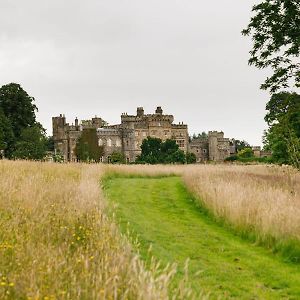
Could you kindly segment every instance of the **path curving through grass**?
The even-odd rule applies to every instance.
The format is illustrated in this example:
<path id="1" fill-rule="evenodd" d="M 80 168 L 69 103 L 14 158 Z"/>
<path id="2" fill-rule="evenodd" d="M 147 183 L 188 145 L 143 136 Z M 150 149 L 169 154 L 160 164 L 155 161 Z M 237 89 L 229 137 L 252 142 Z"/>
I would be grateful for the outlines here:
<path id="1" fill-rule="evenodd" d="M 128 222 L 130 230 L 138 235 L 140 243 L 140 251 L 142 258 L 147 259 L 149 246 L 152 245 L 152 255 L 164 264 L 176 262 L 179 270 L 174 283 L 178 282 L 183 276 L 183 270 L 186 259 L 189 258 L 189 280 L 192 287 L 196 292 L 203 291 L 210 294 L 212 299 L 229 299 L 233 298 L 242 299 L 300 299 L 300 269 L 299 265 L 284 262 L 281 258 L 273 255 L 265 249 L 240 238 L 216 223 L 208 217 L 205 211 L 195 205 L 194 199 L 187 191 L 180 177 L 145 178 L 141 177 L 107 177 L 103 182 L 107 200 L 112 206 L 116 204 L 114 211 L 121 228 L 125 234 Z"/>

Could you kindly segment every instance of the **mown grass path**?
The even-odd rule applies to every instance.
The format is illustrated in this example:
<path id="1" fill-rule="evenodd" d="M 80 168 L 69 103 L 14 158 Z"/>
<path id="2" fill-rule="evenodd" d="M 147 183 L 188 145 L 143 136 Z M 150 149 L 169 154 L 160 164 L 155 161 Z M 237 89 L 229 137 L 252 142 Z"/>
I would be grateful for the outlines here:
<path id="1" fill-rule="evenodd" d="M 179 280 L 183 275 L 183 267 L 186 259 L 190 258 L 189 268 L 190 280 L 193 290 L 209 292 L 212 298 L 228 299 L 232 298 L 245 299 L 300 299 L 300 266 L 283 262 L 281 258 L 273 255 L 266 250 L 238 237 L 209 218 L 205 212 L 195 205 L 194 200 L 185 188 L 179 177 L 152 178 L 127 178 L 113 177 L 105 180 L 104 185 L 108 202 L 117 204 L 115 211 L 122 230 L 126 231 L 129 221 L 131 230 L 138 234 L 141 245 L 141 255 L 146 260 L 148 248 L 152 243 L 152 254 L 164 264 L 175 262 L 179 265 L 179 272 L 175 280 Z M 198 271 L 202 271 L 199 275 L 195 276 Z"/>

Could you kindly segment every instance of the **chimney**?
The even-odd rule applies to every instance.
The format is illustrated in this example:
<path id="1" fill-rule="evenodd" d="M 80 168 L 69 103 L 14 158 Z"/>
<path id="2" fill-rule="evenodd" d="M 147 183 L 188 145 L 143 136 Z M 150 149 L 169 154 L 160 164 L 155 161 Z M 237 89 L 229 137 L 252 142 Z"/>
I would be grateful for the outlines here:
<path id="1" fill-rule="evenodd" d="M 155 112 L 157 114 L 158 114 L 162 115 L 163 111 L 161 107 L 160 106 L 158 107 L 157 108 Z"/>

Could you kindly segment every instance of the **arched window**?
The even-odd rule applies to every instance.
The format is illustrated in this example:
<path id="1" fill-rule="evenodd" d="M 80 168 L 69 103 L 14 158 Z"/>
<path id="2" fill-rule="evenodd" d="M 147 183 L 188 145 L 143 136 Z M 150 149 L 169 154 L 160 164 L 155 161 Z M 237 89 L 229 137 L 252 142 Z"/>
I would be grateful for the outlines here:
<path id="1" fill-rule="evenodd" d="M 110 147 L 112 146 L 112 142 L 110 138 L 107 140 L 107 146 Z"/>
<path id="2" fill-rule="evenodd" d="M 116 140 L 116 145 L 117 147 L 121 147 L 121 140 L 119 139 Z"/>
<path id="3" fill-rule="evenodd" d="M 98 144 L 99 146 L 103 146 L 103 140 L 100 138 L 99 137 Z"/>

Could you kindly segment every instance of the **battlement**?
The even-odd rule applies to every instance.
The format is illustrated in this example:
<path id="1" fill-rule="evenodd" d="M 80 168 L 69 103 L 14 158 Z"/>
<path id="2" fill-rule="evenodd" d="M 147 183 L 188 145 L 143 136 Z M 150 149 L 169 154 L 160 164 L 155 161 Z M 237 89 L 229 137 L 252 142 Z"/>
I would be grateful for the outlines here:
<path id="1" fill-rule="evenodd" d="M 176 124 L 172 124 L 172 128 L 175 129 L 187 129 L 188 127 L 188 125 L 187 124 L 183 124 L 183 121 L 182 123 Z"/>
<path id="2" fill-rule="evenodd" d="M 63 154 L 65 160 L 72 161 L 76 161 L 76 144 L 81 135 L 83 130 L 93 128 L 97 130 L 98 141 L 104 148 L 104 156 L 100 159 L 106 162 L 114 151 L 121 151 L 127 162 L 134 162 L 141 151 L 140 147 L 144 139 L 148 136 L 159 138 L 163 140 L 171 138 L 175 139 L 180 148 L 186 152 L 191 151 L 197 156 L 197 162 L 209 160 L 221 161 L 230 155 L 230 148 L 229 139 L 224 137 L 224 133 L 219 131 L 209 131 L 208 137 L 195 139 L 189 142 L 188 129 L 188 125 L 181 122 L 174 124 L 174 116 L 170 114 L 163 114 L 163 109 L 159 106 L 151 114 L 145 114 L 143 107 L 137 107 L 136 114 L 121 113 L 121 122 L 113 125 L 108 125 L 103 119 L 96 116 L 86 120 L 78 121 L 77 116 L 74 123 L 67 123 L 64 114 L 52 118 L 54 144 L 55 150 Z"/>
<path id="3" fill-rule="evenodd" d="M 216 131 L 209 131 L 208 134 L 209 139 L 210 137 L 214 137 L 220 139 L 224 138 L 224 132 L 220 131 L 222 132 Z"/>

